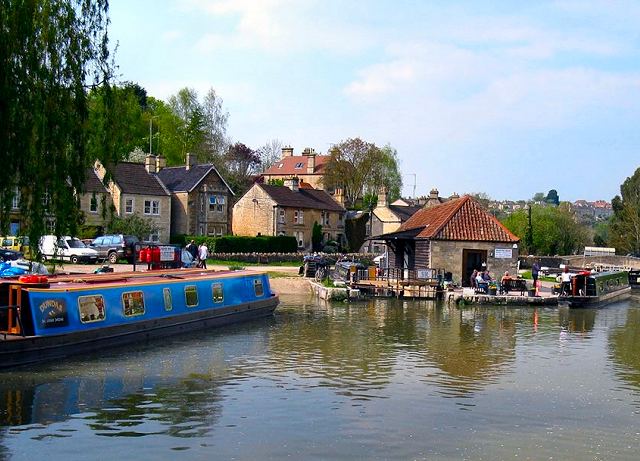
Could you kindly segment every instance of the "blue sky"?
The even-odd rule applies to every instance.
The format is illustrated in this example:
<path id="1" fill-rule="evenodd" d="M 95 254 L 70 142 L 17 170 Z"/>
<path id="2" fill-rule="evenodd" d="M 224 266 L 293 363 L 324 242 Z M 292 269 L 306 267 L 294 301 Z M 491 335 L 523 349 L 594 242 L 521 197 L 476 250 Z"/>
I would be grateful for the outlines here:
<path id="1" fill-rule="evenodd" d="M 535 193 L 557 188 L 561 200 L 610 200 L 640 165 L 640 1 L 479 1 L 185 0 L 111 0 L 111 40 L 119 45 L 115 54 L 121 79 L 140 83 L 152 96 L 165 99 L 187 85 L 203 95 L 212 87 L 221 96 L 230 115 L 228 129 L 231 138 L 256 148 L 275 138 L 299 152 L 307 146 L 325 154 L 332 144 L 357 136 L 381 146 L 388 143 L 398 150 L 406 194 L 424 195 L 434 186 L 444 195 L 483 192 L 496 199 L 530 199 Z"/>

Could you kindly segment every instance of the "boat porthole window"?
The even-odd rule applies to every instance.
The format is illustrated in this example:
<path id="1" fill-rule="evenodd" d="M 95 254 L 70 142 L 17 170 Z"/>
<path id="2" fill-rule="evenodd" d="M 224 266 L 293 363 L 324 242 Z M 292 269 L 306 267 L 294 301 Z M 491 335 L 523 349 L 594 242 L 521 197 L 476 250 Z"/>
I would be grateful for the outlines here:
<path id="1" fill-rule="evenodd" d="M 170 288 L 163 288 L 163 293 L 164 307 L 166 311 L 171 311 L 173 307 L 172 304 L 172 296 Z"/>
<path id="2" fill-rule="evenodd" d="M 131 292 L 126 292 L 122 294 L 122 302 L 123 312 L 126 317 L 139 316 L 144 314 L 145 312 L 144 295 L 142 291 L 133 291 Z"/>
<path id="3" fill-rule="evenodd" d="M 198 298 L 197 287 L 194 285 L 188 285 L 190 286 L 185 286 L 184 290 L 185 296 L 185 303 L 187 307 L 194 307 L 198 305 Z"/>
<path id="4" fill-rule="evenodd" d="M 82 323 L 88 323 L 102 321 L 104 320 L 106 316 L 104 299 L 102 295 L 89 295 L 87 296 L 79 296 L 78 299 L 79 316 Z"/>
<path id="5" fill-rule="evenodd" d="M 221 283 L 216 283 L 212 284 L 212 294 L 214 303 L 219 303 L 223 302 L 224 295 L 223 294 L 223 287 Z"/>
<path id="6" fill-rule="evenodd" d="M 264 292 L 264 290 L 262 280 L 258 279 L 254 279 L 254 291 L 256 296 L 259 297 L 263 296 Z"/>

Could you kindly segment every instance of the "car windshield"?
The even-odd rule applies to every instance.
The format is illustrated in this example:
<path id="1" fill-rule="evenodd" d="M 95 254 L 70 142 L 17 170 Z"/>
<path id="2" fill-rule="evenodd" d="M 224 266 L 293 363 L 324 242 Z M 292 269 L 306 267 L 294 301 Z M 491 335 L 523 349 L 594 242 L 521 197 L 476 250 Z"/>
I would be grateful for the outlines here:
<path id="1" fill-rule="evenodd" d="M 76 238 L 70 238 L 72 239 L 67 239 L 66 241 L 70 249 L 71 248 L 86 248 L 85 244 L 83 242 Z"/>

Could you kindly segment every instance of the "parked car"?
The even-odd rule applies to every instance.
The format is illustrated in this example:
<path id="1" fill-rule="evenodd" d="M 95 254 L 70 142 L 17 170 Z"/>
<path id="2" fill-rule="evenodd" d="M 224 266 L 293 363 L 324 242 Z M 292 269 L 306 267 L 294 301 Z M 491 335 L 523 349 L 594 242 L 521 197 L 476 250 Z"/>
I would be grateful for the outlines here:
<path id="1" fill-rule="evenodd" d="M 0 245 L 4 248 L 12 250 L 23 253 L 26 257 L 30 257 L 29 236 L 0 236 Z"/>
<path id="2" fill-rule="evenodd" d="M 140 241 L 136 236 L 119 234 L 111 234 L 98 237 L 90 244 L 90 248 L 94 249 L 98 254 L 99 258 L 107 259 L 110 264 L 114 264 L 120 259 L 125 259 L 130 263 L 132 263 L 135 255 L 135 245 Z"/>
<path id="3" fill-rule="evenodd" d="M 23 253 L 21 252 L 5 248 L 0 248 L 0 257 L 4 262 L 17 260 L 23 258 Z"/>
<path id="4" fill-rule="evenodd" d="M 74 264 L 81 262 L 89 262 L 94 263 L 97 261 L 98 255 L 96 251 L 86 247 L 82 241 L 75 237 L 65 236 L 58 238 L 54 235 L 44 235 L 40 241 L 40 251 L 45 259 L 52 259 L 67 260 Z"/>

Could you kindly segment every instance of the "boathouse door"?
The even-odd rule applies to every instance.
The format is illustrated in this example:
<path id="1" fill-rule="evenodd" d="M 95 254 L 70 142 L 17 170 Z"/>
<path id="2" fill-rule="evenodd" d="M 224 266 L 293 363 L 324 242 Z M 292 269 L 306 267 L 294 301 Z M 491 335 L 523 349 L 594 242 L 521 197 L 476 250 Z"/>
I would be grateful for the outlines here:
<path id="1" fill-rule="evenodd" d="M 470 287 L 470 277 L 474 269 L 477 270 L 482 270 L 482 263 L 486 263 L 487 259 L 487 250 L 481 250 L 463 249 L 462 268 L 462 287 Z"/>

